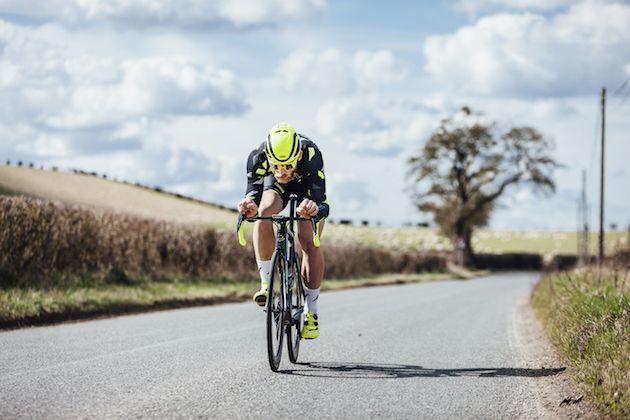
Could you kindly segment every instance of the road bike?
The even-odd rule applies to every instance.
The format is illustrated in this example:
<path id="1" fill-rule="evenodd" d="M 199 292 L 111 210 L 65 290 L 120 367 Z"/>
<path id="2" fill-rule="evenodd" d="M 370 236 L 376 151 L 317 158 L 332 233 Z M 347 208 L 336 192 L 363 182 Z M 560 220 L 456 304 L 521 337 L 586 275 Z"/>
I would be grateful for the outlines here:
<path id="1" fill-rule="evenodd" d="M 281 361 L 283 338 L 286 333 L 289 358 L 292 363 L 297 363 L 302 329 L 304 321 L 304 288 L 301 271 L 301 259 L 295 247 L 294 221 L 310 220 L 313 226 L 313 242 L 316 247 L 320 246 L 317 219 L 313 218 L 307 219 L 297 216 L 295 212 L 298 195 L 292 194 L 289 197 L 289 216 L 284 216 L 279 214 L 263 217 L 259 216 L 246 218 L 241 214 L 238 219 L 237 230 L 239 241 L 242 246 L 246 245 L 243 228 L 243 221 L 253 222 L 259 220 L 268 220 L 274 223 L 276 230 L 275 247 L 272 258 L 272 270 L 268 285 L 268 293 L 266 306 L 267 352 L 270 367 L 274 372 L 278 370 Z"/>

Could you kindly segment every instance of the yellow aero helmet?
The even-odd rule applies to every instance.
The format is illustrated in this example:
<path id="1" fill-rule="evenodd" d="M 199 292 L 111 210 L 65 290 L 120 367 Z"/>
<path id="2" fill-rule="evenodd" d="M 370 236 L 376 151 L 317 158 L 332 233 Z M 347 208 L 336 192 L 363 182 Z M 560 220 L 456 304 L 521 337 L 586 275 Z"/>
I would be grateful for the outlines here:
<path id="1" fill-rule="evenodd" d="M 270 130 L 266 140 L 265 149 L 268 160 L 273 164 L 278 165 L 284 165 L 293 164 L 297 161 L 300 149 L 300 139 L 292 125 L 286 123 L 279 123 L 274 126 Z"/>

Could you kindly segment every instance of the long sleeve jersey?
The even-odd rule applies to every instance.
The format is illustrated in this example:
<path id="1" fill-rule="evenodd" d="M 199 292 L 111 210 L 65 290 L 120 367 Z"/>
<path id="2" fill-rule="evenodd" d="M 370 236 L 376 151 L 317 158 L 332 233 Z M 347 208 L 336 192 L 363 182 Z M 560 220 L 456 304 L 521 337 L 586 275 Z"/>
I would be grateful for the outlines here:
<path id="1" fill-rule="evenodd" d="M 272 189 L 279 193 L 286 205 L 289 193 L 297 193 L 299 199 L 308 198 L 312 200 L 319 206 L 318 216 L 321 220 L 329 215 L 329 207 L 326 196 L 325 179 L 322 154 L 316 144 L 306 137 L 299 134 L 301 142 L 302 158 L 298 161 L 296 171 L 292 180 L 285 184 L 281 184 L 276 181 L 267 159 L 264 142 L 256 149 L 251 152 L 247 161 L 247 183 L 246 196 L 251 198 L 259 206 L 263 190 Z"/>

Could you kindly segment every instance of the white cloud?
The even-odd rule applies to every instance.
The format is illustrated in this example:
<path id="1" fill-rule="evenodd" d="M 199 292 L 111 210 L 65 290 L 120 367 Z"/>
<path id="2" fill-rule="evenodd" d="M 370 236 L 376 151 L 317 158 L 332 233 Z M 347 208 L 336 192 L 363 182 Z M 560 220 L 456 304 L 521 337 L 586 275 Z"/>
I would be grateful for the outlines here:
<path id="1" fill-rule="evenodd" d="M 242 99 L 244 95 L 232 74 L 226 70 L 218 69 L 190 58 L 178 57 L 150 57 L 138 59 L 122 61 L 117 69 L 121 78 L 110 83 L 96 83 L 88 81 L 82 84 L 79 78 L 72 85 L 67 108 L 62 112 L 57 112 L 46 120 L 50 125 L 59 128 L 73 128 L 101 124 L 119 123 L 129 118 L 140 118 L 144 116 L 239 114 L 247 108 Z M 73 73 L 67 72 L 68 77 L 73 78 Z"/>
<path id="2" fill-rule="evenodd" d="M 326 0 L 258 0 L 254 1 L 240 0 L 116 0 L 109 1 L 93 0 L 48 0 L 44 2 L 37 0 L 0 0 L 0 11 L 26 15 L 35 17 L 59 20 L 72 24 L 107 21 L 136 28 L 143 26 L 174 26 L 204 28 L 227 25 L 242 27 L 280 22 L 287 18 L 304 16 L 326 7 Z"/>
<path id="3" fill-rule="evenodd" d="M 506 96 L 548 96 L 563 95 L 567 96 L 591 93 L 607 83 L 613 85 L 623 79 L 623 68 L 630 60 L 630 51 L 627 47 L 630 43 L 630 5 L 597 1 L 587 1 L 573 6 L 565 13 L 550 17 L 533 14 L 499 14 L 482 18 L 473 25 L 461 28 L 452 34 L 429 37 L 425 44 L 426 70 L 437 82 L 453 91 L 474 94 Z"/>
<path id="4" fill-rule="evenodd" d="M 538 11 L 553 10 L 566 6 L 568 6 L 575 3 L 575 0 L 457 0 L 454 5 L 455 9 L 474 15 L 481 11 L 492 9 L 527 10 L 536 10 Z"/>
<path id="5" fill-rule="evenodd" d="M 70 152 L 68 142 L 64 137 L 46 133 L 36 133 L 33 143 L 24 143 L 16 146 L 16 150 L 33 156 L 51 158 L 69 156 Z"/>
<path id="6" fill-rule="evenodd" d="M 369 190 L 367 181 L 355 175 L 336 175 L 327 185 L 327 195 L 335 207 L 334 208 L 336 214 L 347 215 L 363 209 L 376 201 L 377 197 Z"/>
<path id="7" fill-rule="evenodd" d="M 406 70 L 395 58 L 391 50 L 368 51 L 360 50 L 350 54 L 339 49 L 331 48 L 318 51 L 308 50 L 296 50 L 280 63 L 276 72 L 276 76 L 286 88 L 296 91 L 316 92 L 320 94 L 332 94 L 345 95 L 354 93 L 358 91 L 370 91 L 402 81 L 406 75 Z"/>
<path id="8" fill-rule="evenodd" d="M 106 154 L 85 154 L 81 155 L 76 153 L 50 157 L 49 164 L 58 166 L 62 169 L 77 169 L 102 171 L 112 178 L 132 182 L 138 182 L 151 186 L 159 186 L 169 190 L 187 194 L 194 189 L 198 197 L 215 198 L 210 196 L 204 196 L 204 185 L 213 184 L 219 180 L 222 169 L 222 164 L 217 158 L 208 156 L 204 151 L 191 149 L 174 143 L 168 146 L 159 148 L 144 147 L 140 150 L 126 151 L 116 150 Z"/>
<path id="9" fill-rule="evenodd" d="M 415 101 L 403 100 L 397 100 L 379 95 L 368 97 L 359 95 L 355 97 L 340 98 L 332 100 L 321 105 L 317 114 L 317 132 L 323 137 L 335 142 L 338 146 L 355 155 L 387 158 L 400 156 L 405 151 L 415 150 L 419 141 L 424 141 L 435 127 L 439 117 L 436 110 Z"/>
<path id="10" fill-rule="evenodd" d="M 390 50 L 360 50 L 349 52 L 334 48 L 314 50 L 296 50 L 281 62 L 276 71 L 275 83 L 283 87 L 285 91 L 300 95 L 300 102 L 315 104 L 318 109 L 316 114 L 317 134 L 333 142 L 348 152 L 364 156 L 389 157 L 399 155 L 408 141 L 407 132 L 409 109 L 404 105 L 392 99 L 392 91 L 401 86 L 407 75 L 407 70 Z"/>
<path id="11" fill-rule="evenodd" d="M 368 132 L 380 130 L 384 128 L 384 124 L 374 109 L 368 105 L 359 101 L 348 99 L 343 100 L 336 100 L 326 103 L 321 106 L 317 116 L 318 131 L 327 136 L 338 134 L 345 138 L 348 131 L 353 133 L 362 132 Z"/>
<path id="12" fill-rule="evenodd" d="M 163 180 L 168 180 L 168 184 L 181 184 L 191 182 L 210 182 L 218 179 L 220 170 L 218 163 L 211 160 L 203 154 L 192 150 L 181 148 L 172 147 L 166 154 L 166 159 L 165 172 Z"/>
<path id="13" fill-rule="evenodd" d="M 95 151 L 111 148 L 136 148 L 151 122 L 184 115 L 240 115 L 248 109 L 243 88 L 231 72 L 198 58 L 171 56 L 153 56 L 121 59 L 99 55 L 98 51 L 82 51 L 76 43 L 66 46 L 75 34 L 68 33 L 54 24 L 32 29 L 0 21 L 0 123 L 11 136 L 23 140 L 21 151 L 36 150 L 38 156 L 48 149 L 53 157 L 69 153 L 74 149 Z M 32 127 L 23 137 L 16 128 L 21 125 Z"/>

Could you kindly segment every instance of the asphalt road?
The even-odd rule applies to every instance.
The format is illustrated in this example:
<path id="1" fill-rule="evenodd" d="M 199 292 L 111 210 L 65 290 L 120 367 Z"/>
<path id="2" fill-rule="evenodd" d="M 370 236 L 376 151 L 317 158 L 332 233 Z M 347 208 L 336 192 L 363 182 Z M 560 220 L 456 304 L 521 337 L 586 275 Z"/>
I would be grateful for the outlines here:
<path id="1" fill-rule="evenodd" d="M 515 322 L 516 304 L 527 296 L 538 276 L 533 273 L 509 273 L 468 281 L 454 281 L 360 289 L 325 293 L 320 298 L 321 338 L 303 343 L 300 358 L 303 364 L 292 366 L 285 351 L 279 374 L 270 371 L 266 358 L 264 313 L 250 302 L 162 312 L 0 333 L 0 418 L 51 419 L 86 418 L 439 418 L 536 418 L 547 417 L 534 391 L 537 380 L 559 372 L 526 367 Z"/>

